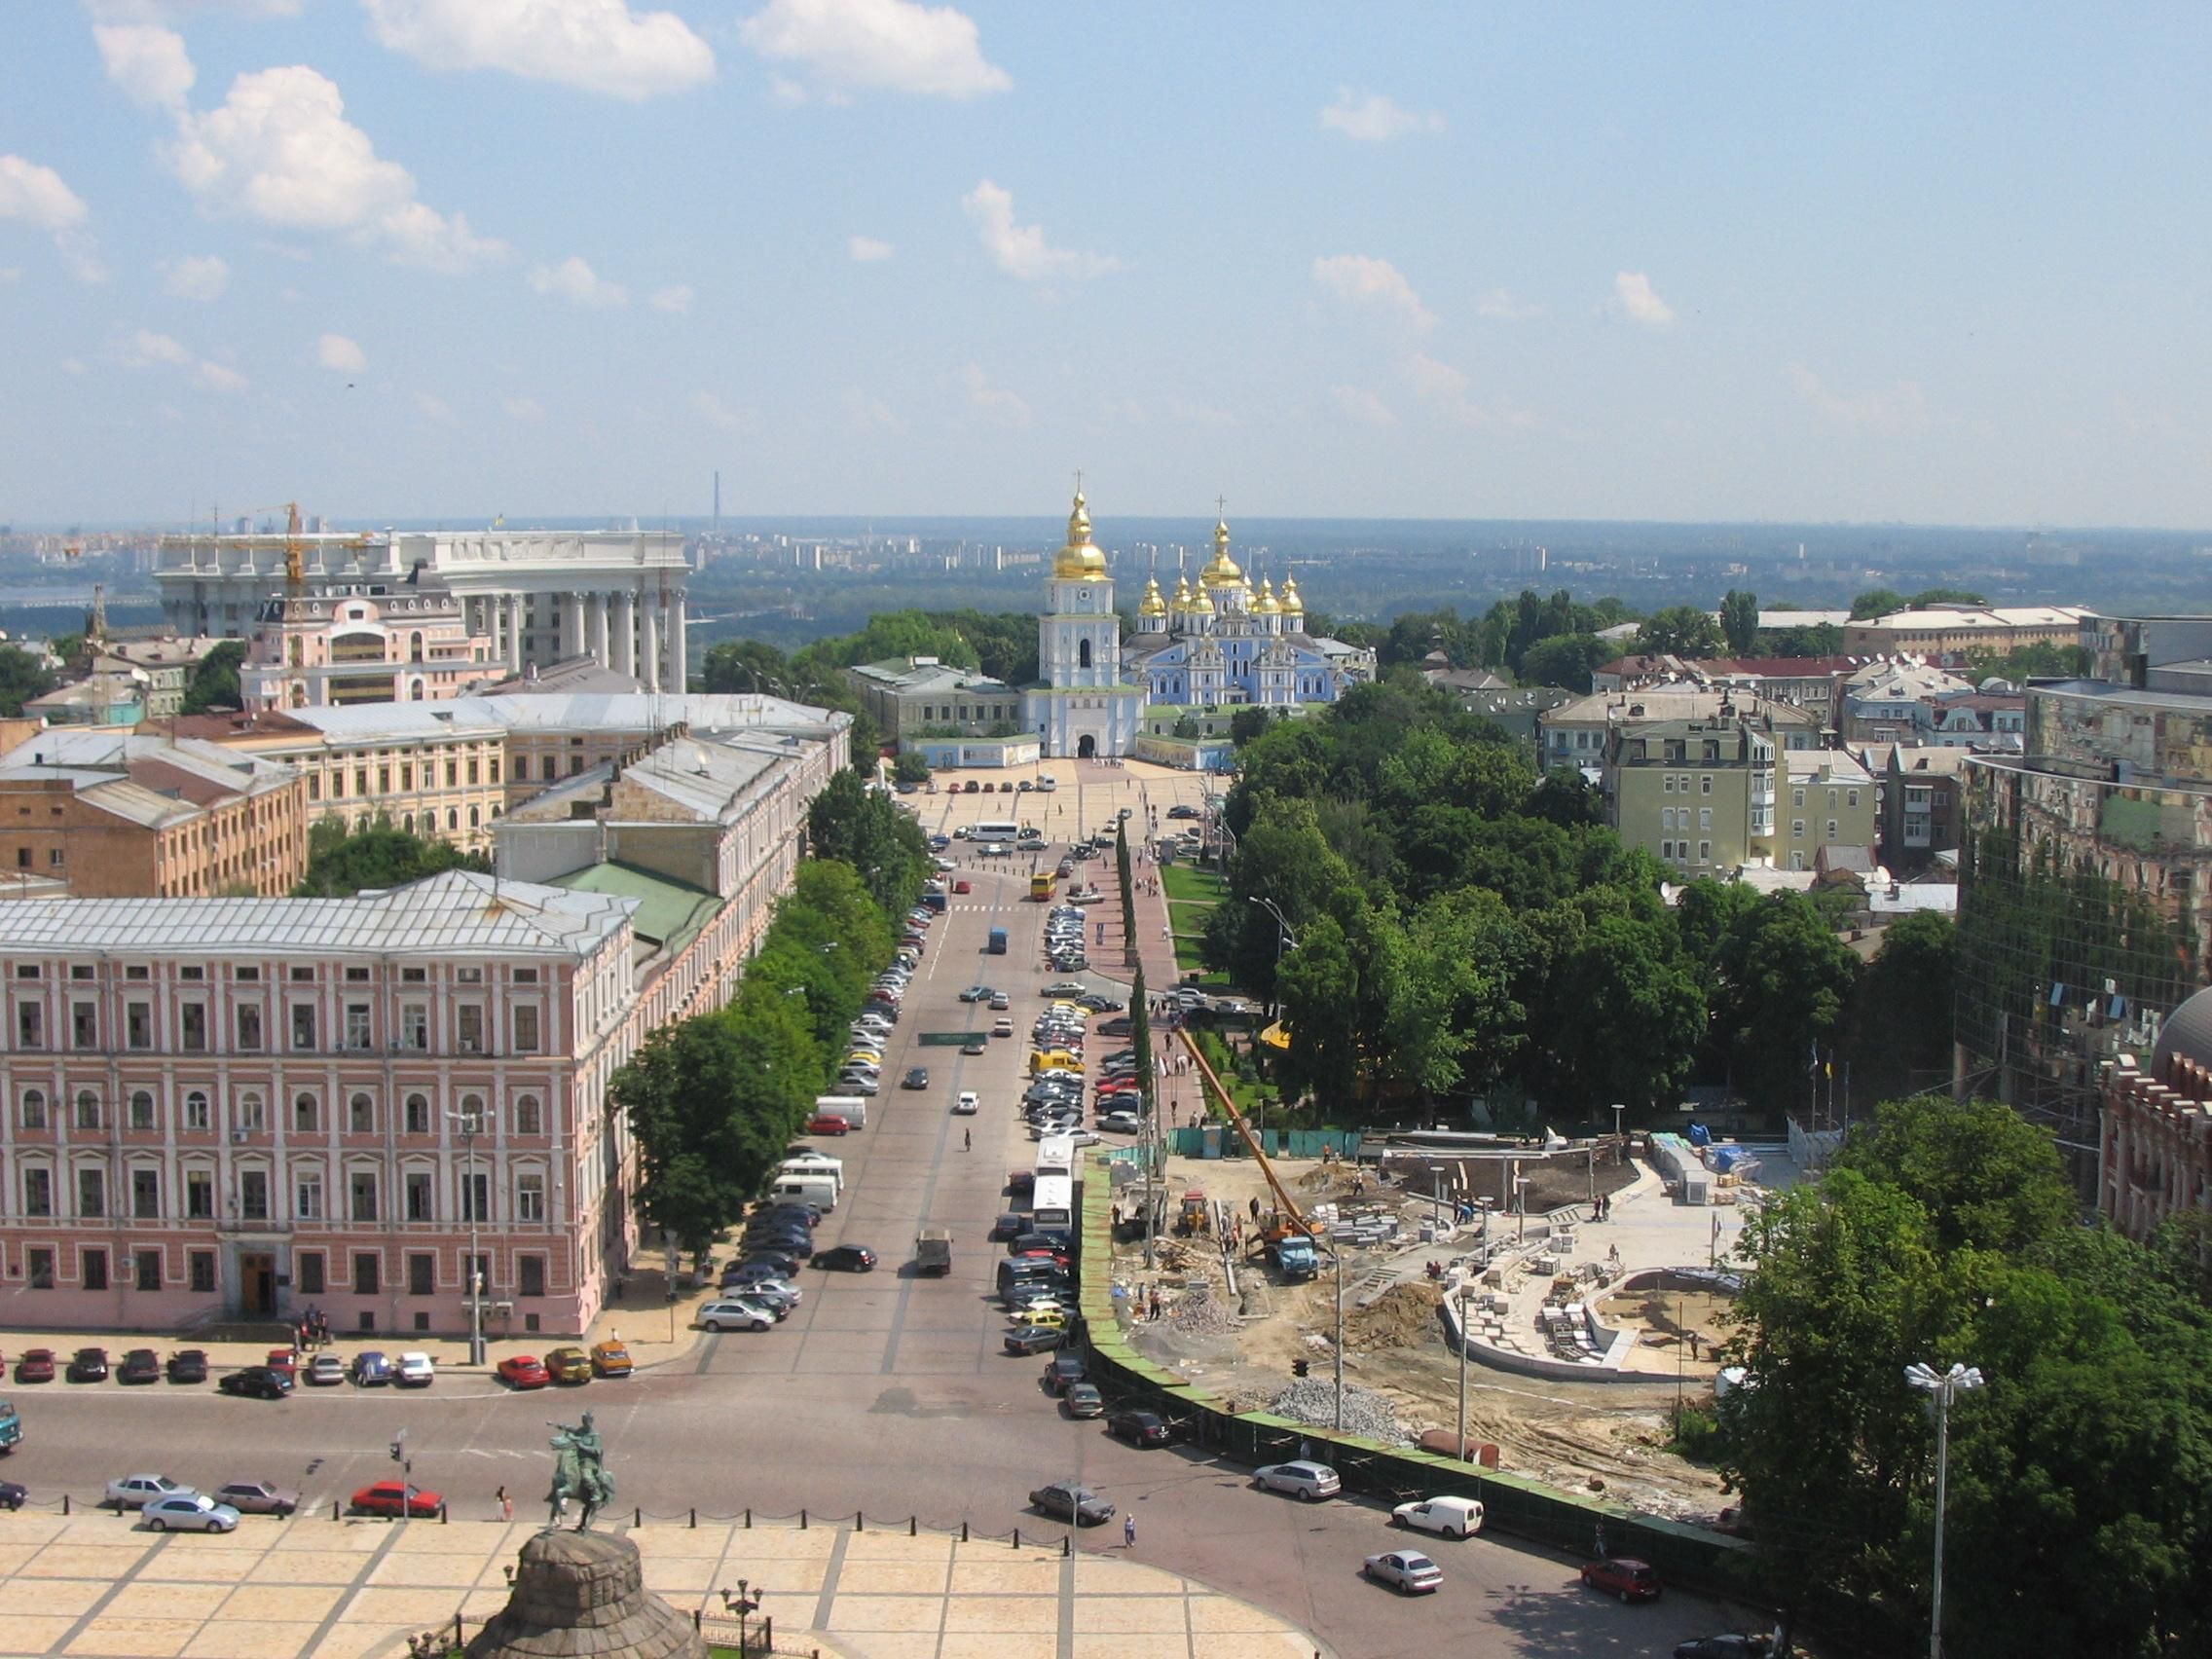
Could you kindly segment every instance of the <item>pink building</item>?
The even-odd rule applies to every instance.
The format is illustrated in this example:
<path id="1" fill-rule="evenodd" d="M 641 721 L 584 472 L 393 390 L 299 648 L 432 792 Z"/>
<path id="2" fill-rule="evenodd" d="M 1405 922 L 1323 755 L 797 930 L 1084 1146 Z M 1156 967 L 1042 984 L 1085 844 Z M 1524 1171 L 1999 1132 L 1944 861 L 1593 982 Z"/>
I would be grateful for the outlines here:
<path id="1" fill-rule="evenodd" d="M 387 704 L 450 699 L 497 675 L 489 642 L 470 634 L 460 600 L 433 579 L 392 587 L 272 597 L 261 607 L 240 673 L 241 704 L 248 713 L 327 705 Z"/>

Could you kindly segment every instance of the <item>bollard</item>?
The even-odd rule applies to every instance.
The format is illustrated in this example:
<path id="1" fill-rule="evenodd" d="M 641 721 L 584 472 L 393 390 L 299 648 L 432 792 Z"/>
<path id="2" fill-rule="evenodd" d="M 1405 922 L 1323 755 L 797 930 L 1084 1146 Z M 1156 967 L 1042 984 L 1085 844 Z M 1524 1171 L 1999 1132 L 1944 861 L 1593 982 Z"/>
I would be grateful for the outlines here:
<path id="1" fill-rule="evenodd" d="M 449 1506 L 441 1501 L 438 1512 L 438 1518 L 441 1526 L 448 1525 L 450 1517 Z"/>
<path id="2" fill-rule="evenodd" d="M 1018 1526 L 1013 1530 L 1012 1541 L 1012 1546 L 1017 1550 L 1020 1546 L 1020 1535 Z"/>
<path id="3" fill-rule="evenodd" d="M 689 1524 L 690 1530 L 696 1530 L 698 1525 L 696 1507 L 694 1504 L 689 1511 Z"/>
<path id="4" fill-rule="evenodd" d="M 909 1525 L 909 1537 L 918 1537 L 918 1517 L 910 1516 Z"/>
<path id="5" fill-rule="evenodd" d="M 458 1610 L 455 1615 L 454 1628 L 454 1645 L 458 1647 L 462 1645 L 463 1635 L 462 1622 L 462 1616 Z"/>
<path id="6" fill-rule="evenodd" d="M 964 1518 L 961 1524 L 961 1542 L 966 1543 L 970 1541 L 969 1529 L 969 1522 Z"/>
<path id="7" fill-rule="evenodd" d="M 753 1513 L 749 1506 L 745 1509 L 744 1518 L 744 1524 L 745 1530 L 752 1530 L 753 1526 Z"/>
<path id="8" fill-rule="evenodd" d="M 334 1499 L 332 1503 L 332 1518 L 335 1523 L 343 1519 L 341 1501 Z"/>
<path id="9" fill-rule="evenodd" d="M 692 1611 L 693 1624 L 695 1633 L 703 1628 L 702 1610 L 696 1607 Z"/>
<path id="10" fill-rule="evenodd" d="M 1062 1538 L 1062 1553 L 1063 1559 L 1067 1559 L 1072 1553 L 1072 1533 Z"/>
<path id="11" fill-rule="evenodd" d="M 855 1532 L 865 1532 L 865 1513 L 856 1510 L 855 1525 Z"/>
<path id="12" fill-rule="evenodd" d="M 808 1513 L 803 1507 L 799 1513 L 799 1527 L 802 1531 L 808 1529 Z"/>
<path id="13" fill-rule="evenodd" d="M 65 1518 L 71 1513 L 70 1496 L 66 1492 L 62 1496 L 61 1505 L 61 1513 Z"/>

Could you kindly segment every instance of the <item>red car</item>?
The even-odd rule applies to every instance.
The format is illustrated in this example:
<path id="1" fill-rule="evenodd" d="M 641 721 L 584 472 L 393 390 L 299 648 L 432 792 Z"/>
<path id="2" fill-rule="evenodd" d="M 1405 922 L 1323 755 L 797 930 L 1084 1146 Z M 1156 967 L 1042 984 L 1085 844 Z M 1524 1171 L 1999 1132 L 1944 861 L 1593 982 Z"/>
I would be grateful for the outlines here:
<path id="1" fill-rule="evenodd" d="M 548 1386 L 550 1380 L 549 1374 L 539 1358 L 530 1355 L 516 1355 L 499 1362 L 497 1368 L 497 1375 L 512 1387 L 518 1389 L 533 1389 Z"/>
<path id="2" fill-rule="evenodd" d="M 52 1382 L 55 1377 L 56 1361 L 53 1350 L 41 1347 L 27 1350 L 20 1356 L 17 1368 L 17 1381 L 23 1383 Z"/>
<path id="3" fill-rule="evenodd" d="M 269 1349 L 263 1364 L 268 1368 L 280 1374 L 289 1380 L 297 1382 L 298 1355 L 297 1350 L 289 1346 Z"/>
<path id="4" fill-rule="evenodd" d="M 1623 1603 L 1657 1600 L 1661 1593 L 1660 1581 L 1655 1569 L 1649 1564 L 1634 1558 L 1611 1557 L 1587 1563 L 1579 1569 L 1582 1584 L 1615 1596 Z"/>
<path id="5" fill-rule="evenodd" d="M 954 895 L 969 895 L 972 891 L 972 883 L 967 879 L 963 878 L 954 882 L 951 890 Z"/>
<path id="6" fill-rule="evenodd" d="M 394 1517 L 435 1518 L 444 1506 L 442 1497 L 437 1493 L 418 1488 L 410 1488 L 400 1481 L 382 1481 L 360 1488 L 351 1495 L 350 1506 L 354 1513 Z"/>
<path id="7" fill-rule="evenodd" d="M 843 1117 L 825 1114 L 810 1117 L 805 1125 L 805 1132 L 812 1134 L 841 1136 L 849 1132 L 850 1124 Z"/>

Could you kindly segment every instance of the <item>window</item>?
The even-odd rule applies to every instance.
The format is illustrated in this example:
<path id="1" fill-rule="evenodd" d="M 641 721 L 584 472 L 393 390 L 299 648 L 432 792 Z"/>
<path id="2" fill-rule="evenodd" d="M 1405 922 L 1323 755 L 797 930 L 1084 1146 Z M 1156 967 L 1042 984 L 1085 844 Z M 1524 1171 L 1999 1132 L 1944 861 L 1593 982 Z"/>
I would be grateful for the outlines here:
<path id="1" fill-rule="evenodd" d="M 238 966 L 233 969 L 233 979 L 240 982 L 258 982 L 260 978 L 259 966 Z"/>
<path id="2" fill-rule="evenodd" d="M 207 1045 L 206 1011 L 204 1005 L 188 1002 L 180 1008 L 181 1029 L 181 1049 L 186 1051 L 205 1051 Z"/>
<path id="3" fill-rule="evenodd" d="M 434 1279 L 435 1258 L 431 1253 L 411 1253 L 407 1255 L 408 1280 L 408 1295 L 426 1297 L 434 1294 Z"/>
<path id="4" fill-rule="evenodd" d="M 191 981 L 200 981 L 205 979 L 204 966 L 194 964 L 180 965 L 178 972 L 181 979 Z"/>
<path id="5" fill-rule="evenodd" d="M 538 1255 L 523 1255 L 516 1258 L 519 1281 L 518 1296 L 536 1299 L 545 1295 L 545 1258 Z"/>
<path id="6" fill-rule="evenodd" d="M 378 1190 L 377 1177 L 373 1172 L 359 1171 L 351 1174 L 350 1179 L 350 1218 L 356 1222 L 375 1222 L 378 1218 Z"/>
<path id="7" fill-rule="evenodd" d="M 482 967 L 464 966 L 457 968 L 455 977 L 458 982 L 466 983 L 481 983 L 483 979 Z"/>
<path id="8" fill-rule="evenodd" d="M 1713 814 L 1711 808 L 1700 808 L 1699 813 L 1698 829 L 1707 830 L 1711 830 L 1713 825 Z"/>
<path id="9" fill-rule="evenodd" d="M 371 1047 L 371 1009 L 368 1003 L 349 1003 L 346 1008 L 346 1047 L 352 1050 L 365 1050 Z"/>
<path id="10" fill-rule="evenodd" d="M 163 1272 L 163 1256 L 159 1250 L 139 1250 L 134 1255 L 134 1286 L 140 1292 L 157 1292 L 162 1288 Z"/>
<path id="11" fill-rule="evenodd" d="M 18 1006 L 18 1047 L 24 1049 L 34 1050 L 43 1048 L 43 1010 L 41 1005 L 26 1003 Z"/>
<path id="12" fill-rule="evenodd" d="M 1830 818 L 1826 823 L 1826 838 L 1832 840 L 1838 835 L 1838 821 Z"/>
<path id="13" fill-rule="evenodd" d="M 204 1131 L 209 1128 L 209 1098 L 203 1091 L 193 1090 L 185 1095 L 185 1129 L 190 1130 Z"/>
<path id="14" fill-rule="evenodd" d="M 71 964 L 69 977 L 74 980 L 92 980 L 95 977 L 95 970 L 92 964 Z"/>
<path id="15" fill-rule="evenodd" d="M 212 1171 L 204 1169 L 191 1169 L 186 1172 L 187 1219 L 203 1220 L 212 1219 L 214 1212 Z"/>
<path id="16" fill-rule="evenodd" d="M 516 1191 L 516 1220 L 527 1222 L 542 1222 L 545 1218 L 544 1194 L 544 1177 L 542 1173 L 527 1172 L 518 1176 Z"/>
<path id="17" fill-rule="evenodd" d="M 402 1007 L 400 1047 L 424 1051 L 427 1047 L 427 1006 L 421 1004 L 409 1004 Z"/>
<path id="18" fill-rule="evenodd" d="M 401 970 L 401 980 L 405 983 L 425 983 L 427 978 L 426 969 L 420 967 L 406 967 Z"/>
<path id="19" fill-rule="evenodd" d="M 314 978 L 314 969 L 311 966 L 291 966 L 288 971 L 288 979 L 293 982 L 313 982 Z"/>
<path id="20" fill-rule="evenodd" d="M 76 1096 L 74 1120 L 76 1128 L 80 1130 L 97 1130 L 101 1125 L 100 1104 L 97 1094 L 90 1089 L 81 1089 Z"/>
<path id="21" fill-rule="evenodd" d="M 1714 780 L 1711 775 L 1702 775 L 1700 781 L 1702 793 L 1710 795 L 1713 792 Z"/>
<path id="22" fill-rule="evenodd" d="M 1710 863 L 1712 855 L 1712 845 L 1710 841 L 1701 840 L 1699 844 L 1698 859 L 1700 863 Z"/>
<path id="23" fill-rule="evenodd" d="M 151 1130 L 155 1125 L 154 1097 L 150 1091 L 141 1089 L 132 1092 L 129 1103 L 129 1126 L 134 1130 Z"/>
<path id="24" fill-rule="evenodd" d="M 1792 803 L 1794 807 L 1802 808 L 1805 804 L 1805 790 L 1801 787 L 1792 790 Z"/>
<path id="25" fill-rule="evenodd" d="M 241 1171 L 240 1177 L 240 1213 L 242 1219 L 253 1221 L 266 1221 L 270 1219 L 270 1185 L 268 1171 L 255 1168 Z"/>
<path id="26" fill-rule="evenodd" d="M 1674 775 L 1666 774 L 1663 778 L 1663 793 L 1674 793 Z"/>
<path id="27" fill-rule="evenodd" d="M 216 1290 L 216 1257 L 214 1252 L 196 1250 L 188 1254 L 188 1272 L 190 1288 L 195 1293 L 211 1294 Z"/>
<path id="28" fill-rule="evenodd" d="M 511 976 L 514 983 L 535 984 L 539 981 L 539 971 L 534 967 L 516 968 Z"/>
<path id="29" fill-rule="evenodd" d="M 320 1251 L 295 1255 L 294 1264 L 297 1290 L 305 1296 L 318 1296 L 326 1294 L 325 1277 L 325 1257 Z"/>
<path id="30" fill-rule="evenodd" d="M 295 1097 L 293 1130 L 298 1133 L 311 1134 L 317 1132 L 319 1127 L 319 1111 L 318 1102 L 314 1094 L 303 1092 Z"/>
<path id="31" fill-rule="evenodd" d="M 237 1109 L 237 1126 L 241 1132 L 252 1133 L 263 1132 L 267 1126 L 262 1097 L 257 1091 L 249 1090 L 240 1095 Z"/>
<path id="32" fill-rule="evenodd" d="M 425 1096 L 420 1093 L 412 1093 L 405 1098 L 405 1132 L 412 1134 L 427 1134 L 431 1132 L 429 1104 Z"/>
<path id="33" fill-rule="evenodd" d="M 1859 791 L 1855 789 L 1847 792 L 1847 803 L 1849 807 L 1856 809 L 1859 805 Z"/>
<path id="34" fill-rule="evenodd" d="M 237 1047 L 242 1051 L 258 1051 L 263 1046 L 262 1011 L 258 1007 L 242 1006 L 237 1010 Z"/>
<path id="35" fill-rule="evenodd" d="M 1801 839 L 1805 832 L 1805 820 L 1792 820 L 1791 837 Z"/>
<path id="36" fill-rule="evenodd" d="M 517 1100 L 514 1117 L 514 1132 L 519 1135 L 538 1135 L 542 1132 L 540 1105 L 536 1096 L 525 1093 Z"/>
<path id="37" fill-rule="evenodd" d="M 133 1167 L 130 1172 L 131 1188 L 131 1214 L 134 1219 L 158 1219 L 160 1215 L 160 1173 L 158 1169 L 147 1167 Z"/>
<path id="38" fill-rule="evenodd" d="M 105 1217 L 105 1171 L 97 1167 L 81 1167 L 77 1172 L 77 1213 L 81 1218 L 99 1219 Z"/>
<path id="39" fill-rule="evenodd" d="M 432 1176 L 427 1172 L 411 1170 L 404 1176 L 405 1217 L 410 1222 L 429 1222 L 434 1220 Z"/>
<path id="40" fill-rule="evenodd" d="M 104 1291 L 109 1287 L 107 1250 L 88 1248 L 80 1251 L 80 1265 L 83 1289 L 90 1291 Z"/>
<path id="41" fill-rule="evenodd" d="M 315 1046 L 315 1009 L 310 1004 L 294 1004 L 290 1010 L 291 1027 L 291 1043 L 294 1050 L 311 1051 Z"/>
<path id="42" fill-rule="evenodd" d="M 42 1165 L 25 1168 L 23 1178 L 24 1213 L 27 1218 L 50 1218 L 53 1214 L 53 1199 L 52 1171 Z"/>
<path id="43" fill-rule="evenodd" d="M 323 1184 L 320 1170 L 310 1167 L 298 1172 L 295 1179 L 295 1218 L 305 1220 L 321 1220 L 323 1215 Z"/>
<path id="44" fill-rule="evenodd" d="M 358 1252 L 353 1257 L 353 1288 L 356 1295 L 374 1295 L 379 1293 L 380 1283 L 380 1256 L 373 1252 Z"/>
<path id="45" fill-rule="evenodd" d="M 34 1290 L 51 1290 L 55 1288 L 55 1252 L 50 1248 L 33 1247 L 26 1251 L 26 1263 L 29 1287 Z"/>
<path id="46" fill-rule="evenodd" d="M 35 1088 L 24 1090 L 21 1105 L 21 1124 L 24 1130 L 43 1130 L 48 1126 L 47 1104 L 42 1091 Z"/>
<path id="47" fill-rule="evenodd" d="M 150 1004 L 142 1002 L 130 1002 L 126 1007 L 127 1047 L 132 1050 L 142 1051 L 152 1048 L 152 1013 Z"/>
<path id="48" fill-rule="evenodd" d="M 41 970 L 36 964 L 24 964 L 17 966 L 16 975 L 18 979 L 29 980 L 38 980 L 41 977 Z"/>
<path id="49" fill-rule="evenodd" d="M 530 1007 L 518 1007 L 513 1010 L 514 1033 L 514 1047 L 520 1052 L 535 1052 L 539 1046 L 539 1010 Z"/>

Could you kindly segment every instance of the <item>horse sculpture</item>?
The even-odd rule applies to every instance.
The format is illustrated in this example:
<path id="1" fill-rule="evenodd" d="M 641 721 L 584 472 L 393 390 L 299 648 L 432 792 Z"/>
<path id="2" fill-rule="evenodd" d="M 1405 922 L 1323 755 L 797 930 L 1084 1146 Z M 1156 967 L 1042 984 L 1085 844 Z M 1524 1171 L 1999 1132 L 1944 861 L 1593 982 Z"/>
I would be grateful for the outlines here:
<path id="1" fill-rule="evenodd" d="M 558 1456 L 549 1500 L 548 1531 L 557 1530 L 572 1498 L 581 1505 L 576 1530 L 588 1530 L 593 1515 L 612 1500 L 615 1489 L 613 1478 L 604 1464 L 604 1445 L 594 1426 L 594 1415 L 587 1409 L 579 1425 L 549 1424 L 556 1430 L 549 1443 Z"/>

